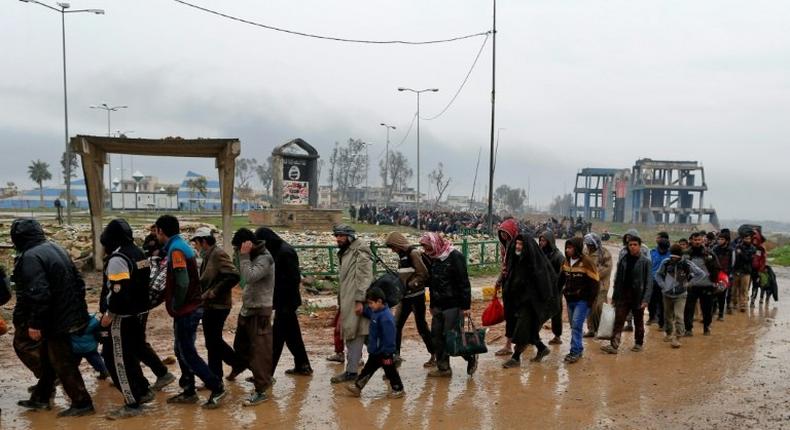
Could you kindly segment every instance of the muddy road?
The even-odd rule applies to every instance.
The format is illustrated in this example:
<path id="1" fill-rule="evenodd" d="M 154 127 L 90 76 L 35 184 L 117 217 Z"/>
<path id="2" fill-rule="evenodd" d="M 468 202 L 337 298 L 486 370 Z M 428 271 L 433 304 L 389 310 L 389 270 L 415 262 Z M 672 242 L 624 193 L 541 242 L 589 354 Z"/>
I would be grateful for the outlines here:
<path id="1" fill-rule="evenodd" d="M 779 268 L 781 302 L 726 316 L 725 322 L 713 321 L 712 336 L 684 338 L 683 347 L 675 351 L 663 342 L 655 326 L 648 326 L 644 352 L 632 353 L 633 333 L 625 333 L 620 355 L 608 356 L 599 351 L 599 341 L 585 339 L 585 356 L 579 363 L 568 365 L 561 360 L 569 350 L 569 326 L 564 326 L 563 345 L 551 346 L 551 353 L 541 364 L 524 363 L 521 369 L 501 369 L 502 359 L 492 353 L 502 345 L 502 325 L 489 329 L 490 353 L 481 356 L 479 369 L 473 378 L 466 377 L 464 360 L 452 359 L 454 374 L 450 379 L 429 379 L 421 364 L 428 358 L 411 322 L 407 324 L 401 373 L 406 391 L 404 399 L 387 400 L 387 385 L 378 376 L 373 378 L 360 398 L 349 397 L 343 387 L 329 385 L 329 378 L 343 368 L 324 359 L 332 353 L 331 309 L 319 311 L 313 316 L 300 316 L 315 374 L 311 377 L 289 377 L 282 372 L 293 364 L 288 351 L 284 351 L 270 401 L 254 408 L 242 408 L 241 401 L 252 387 L 243 378 L 227 384 L 230 393 L 221 409 L 206 411 L 194 406 L 166 405 L 165 398 L 176 393 L 175 385 L 158 394 L 144 416 L 118 422 L 106 421 L 104 413 L 121 405 L 121 395 L 105 381 L 97 381 L 90 367 L 83 361 L 84 378 L 94 398 L 97 415 L 75 419 L 56 419 L 54 414 L 67 404 L 59 387 L 52 412 L 28 412 L 16 406 L 16 400 L 27 398 L 26 387 L 34 383 L 32 376 L 20 363 L 14 354 L 10 335 L 0 337 L 0 429 L 162 429 L 253 428 L 366 429 L 386 427 L 400 429 L 445 428 L 449 429 L 510 428 L 649 428 L 735 428 L 788 429 L 790 423 L 790 270 Z M 149 339 L 162 356 L 172 355 L 171 321 L 160 307 L 150 318 Z M 485 303 L 476 302 L 474 311 L 477 321 Z M 543 330 L 544 341 L 550 339 L 550 330 Z M 228 330 L 225 335 L 230 342 L 234 334 Z M 236 319 L 231 319 L 225 327 L 233 327 Z M 177 365 L 169 366 L 177 374 Z M 534 348 L 524 354 L 534 355 Z"/>

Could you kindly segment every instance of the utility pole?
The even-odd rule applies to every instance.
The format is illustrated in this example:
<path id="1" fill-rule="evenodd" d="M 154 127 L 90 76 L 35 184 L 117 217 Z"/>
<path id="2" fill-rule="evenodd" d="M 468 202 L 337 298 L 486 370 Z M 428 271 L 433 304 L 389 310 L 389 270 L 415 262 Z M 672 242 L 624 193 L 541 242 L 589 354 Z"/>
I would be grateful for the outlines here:
<path id="1" fill-rule="evenodd" d="M 481 155 L 482 147 L 479 149 L 476 167 L 471 196 L 469 202 L 469 209 L 471 212 L 474 201 L 474 199 L 476 184 L 478 176 L 479 167 Z"/>
<path id="2" fill-rule="evenodd" d="M 389 172 L 389 153 L 390 133 L 390 129 L 395 130 L 396 126 L 392 126 L 385 123 L 381 123 L 380 125 L 386 127 L 386 138 L 385 161 L 384 188 L 385 196 L 385 206 L 389 206 L 389 202 L 390 196 L 389 190 L 387 186 L 387 180 Z"/>
<path id="3" fill-rule="evenodd" d="M 491 101 L 491 114 L 490 137 L 490 149 L 489 172 L 488 215 L 488 226 L 489 234 L 493 234 L 493 199 L 495 151 L 495 101 L 496 77 L 496 0 L 493 0 L 493 22 L 492 55 L 492 78 Z"/>

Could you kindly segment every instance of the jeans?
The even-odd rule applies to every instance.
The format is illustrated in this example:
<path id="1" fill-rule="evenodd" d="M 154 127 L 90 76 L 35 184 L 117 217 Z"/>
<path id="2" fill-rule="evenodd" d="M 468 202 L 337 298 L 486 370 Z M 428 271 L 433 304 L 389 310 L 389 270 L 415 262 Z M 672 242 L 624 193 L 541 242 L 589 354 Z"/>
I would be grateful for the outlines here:
<path id="1" fill-rule="evenodd" d="M 433 348 L 431 338 L 431 332 L 426 320 L 426 313 L 425 294 L 414 297 L 404 298 L 401 303 L 397 316 L 396 351 L 400 354 L 402 339 L 402 334 L 403 328 L 410 314 L 413 312 L 415 317 L 415 321 L 418 332 L 424 343 L 428 352 L 433 354 Z"/>
<path id="2" fill-rule="evenodd" d="M 394 361 L 392 354 L 385 355 L 383 354 L 377 354 L 375 355 L 370 355 L 360 374 L 355 382 L 358 388 L 362 389 L 367 383 L 373 375 L 379 368 L 383 368 L 387 378 L 393 391 L 399 391 L 403 390 L 403 385 Z"/>
<path id="3" fill-rule="evenodd" d="M 160 358 L 146 339 L 147 322 L 149 314 L 145 313 L 138 317 L 140 321 L 143 335 L 143 339 L 144 345 L 138 353 L 141 363 L 150 368 L 157 378 L 160 378 L 164 376 L 168 373 L 168 369 L 162 362 Z"/>
<path id="4" fill-rule="evenodd" d="M 93 351 L 88 353 L 79 355 L 77 359 L 86 359 L 95 371 L 101 373 L 107 373 L 107 369 L 104 361 L 98 351 Z"/>
<path id="5" fill-rule="evenodd" d="M 572 332 L 570 353 L 576 355 L 582 354 L 584 348 L 582 340 L 583 334 L 583 328 L 584 322 L 588 315 L 589 309 L 587 302 L 583 301 L 567 302 L 568 312 L 568 316 L 570 323 Z"/>
<path id="6" fill-rule="evenodd" d="M 223 337 L 224 324 L 230 312 L 230 309 L 205 309 L 203 319 L 203 328 L 208 360 L 208 365 L 212 372 L 221 379 L 223 375 L 223 362 L 229 365 L 232 369 L 245 368 L 246 364 L 226 342 Z"/>
<path id="7" fill-rule="evenodd" d="M 189 314 L 174 318 L 174 349 L 182 374 L 178 384 L 184 388 L 185 392 L 195 392 L 195 374 L 199 377 L 210 390 L 215 391 L 220 391 L 224 388 L 221 379 L 211 371 L 208 365 L 198 354 L 195 346 L 197 329 L 203 316 L 203 309 L 199 308 Z"/>

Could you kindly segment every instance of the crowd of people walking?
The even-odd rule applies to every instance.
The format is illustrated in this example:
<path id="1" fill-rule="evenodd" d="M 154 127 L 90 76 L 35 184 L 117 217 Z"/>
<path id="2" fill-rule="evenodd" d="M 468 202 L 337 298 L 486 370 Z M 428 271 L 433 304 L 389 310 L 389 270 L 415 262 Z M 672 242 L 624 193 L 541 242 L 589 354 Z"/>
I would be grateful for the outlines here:
<path id="1" fill-rule="evenodd" d="M 296 314 L 301 301 L 299 258 L 294 248 L 269 228 L 240 229 L 232 235 L 233 251 L 221 249 L 211 229 L 201 228 L 184 239 L 178 219 L 166 214 L 157 219 L 141 248 L 136 245 L 128 222 L 115 218 L 104 228 L 100 240 L 105 252 L 98 314 L 89 314 L 85 296 L 86 284 L 65 250 L 47 239 L 40 224 L 34 219 L 18 219 L 11 225 L 11 236 L 17 255 L 12 273 L 17 297 L 13 315 L 15 353 L 38 381 L 18 406 L 34 410 L 50 410 L 56 384 L 61 384 L 71 403 L 58 417 L 80 416 L 94 413 L 93 403 L 78 367 L 82 357 L 87 359 L 102 378 L 110 377 L 123 403 L 106 415 L 111 420 L 140 415 L 161 389 L 178 381 L 179 392 L 166 400 L 172 404 L 199 404 L 197 377 L 209 392 L 201 407 L 219 408 L 228 395 L 225 384 L 250 370 L 253 388 L 241 405 L 254 406 L 267 401 L 284 346 L 289 348 L 295 363 L 284 373 L 298 377 L 314 374 Z M 633 353 L 644 350 L 645 325 L 657 324 L 672 348 L 681 348 L 681 338 L 693 335 L 698 303 L 702 315 L 702 335 L 712 334 L 713 317 L 742 311 L 770 299 L 777 283 L 767 262 L 760 228 L 740 228 L 735 237 L 726 229 L 714 234 L 695 231 L 684 243 L 671 243 L 668 233 L 659 233 L 651 250 L 635 230 L 625 234 L 616 262 L 598 234 L 582 229 L 558 250 L 553 229 L 535 232 L 535 227 L 508 218 L 498 225 L 502 267 L 495 288 L 504 301 L 505 345 L 494 354 L 505 357 L 503 368 L 518 368 L 529 344 L 537 349 L 531 362 L 541 362 L 551 352 L 539 335 L 543 324 L 550 321 L 553 336 L 547 343 L 561 345 L 565 309 L 572 338 L 564 361 L 570 365 L 585 356 L 585 338 L 599 337 L 609 341 L 599 349 L 612 355 L 621 351 L 623 331 L 634 331 Z M 400 398 L 407 390 L 398 373 L 404 325 L 412 314 L 425 349 L 427 377 L 447 378 L 453 374 L 447 342 L 449 332 L 459 330 L 471 316 L 471 288 L 465 258 L 442 233 L 426 232 L 416 246 L 396 231 L 387 236 L 386 246 L 398 256 L 398 267 L 392 274 L 396 289 L 373 277 L 373 262 L 378 258 L 350 225 L 334 226 L 339 265 L 334 354 L 327 360 L 344 363 L 344 370 L 330 379 L 331 384 L 342 384 L 357 397 L 380 367 L 390 386 L 389 398 Z M 146 339 L 147 314 L 162 302 L 173 322 L 173 347 L 181 377 L 171 374 Z M 233 305 L 233 288 L 243 289 L 233 345 L 226 343 L 223 333 Z M 458 353 L 466 361 L 466 374 L 475 375 L 479 356 L 471 353 Z M 0 305 L 12 299 L 5 272 L 0 274 Z M 201 323 L 207 356 L 199 354 L 195 339 Z M 614 316 L 605 334 L 603 313 L 606 306 L 613 306 Z M 148 366 L 156 377 L 151 383 L 142 370 Z M 367 345 L 367 362 L 362 358 Z"/>

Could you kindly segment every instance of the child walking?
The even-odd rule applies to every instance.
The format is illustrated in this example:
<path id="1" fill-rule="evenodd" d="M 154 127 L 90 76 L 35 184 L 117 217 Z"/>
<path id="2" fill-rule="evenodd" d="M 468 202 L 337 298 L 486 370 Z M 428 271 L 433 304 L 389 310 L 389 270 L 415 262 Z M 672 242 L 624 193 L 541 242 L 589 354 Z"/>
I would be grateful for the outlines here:
<path id="1" fill-rule="evenodd" d="M 72 334 L 72 349 L 75 356 L 79 359 L 85 358 L 91 365 L 98 374 L 98 379 L 103 380 L 107 379 L 109 375 L 107 368 L 101 356 L 98 352 L 98 339 L 100 332 L 100 324 L 95 314 L 91 314 L 89 320 L 88 324 L 82 334 Z"/>
<path id="2" fill-rule="evenodd" d="M 355 396 L 360 396 L 362 390 L 376 371 L 382 366 L 392 389 L 387 397 L 394 398 L 401 398 L 404 394 L 403 385 L 395 364 L 394 357 L 396 346 L 396 327 L 392 313 L 386 302 L 385 293 L 379 287 L 373 287 L 368 290 L 366 294 L 367 305 L 362 312 L 370 321 L 368 339 L 368 346 L 369 358 L 355 382 L 348 385 L 347 389 Z"/>

